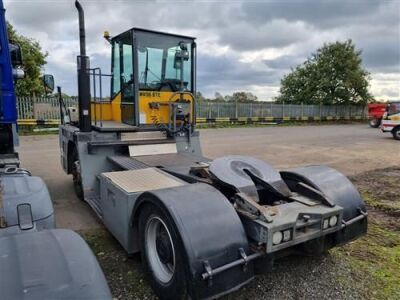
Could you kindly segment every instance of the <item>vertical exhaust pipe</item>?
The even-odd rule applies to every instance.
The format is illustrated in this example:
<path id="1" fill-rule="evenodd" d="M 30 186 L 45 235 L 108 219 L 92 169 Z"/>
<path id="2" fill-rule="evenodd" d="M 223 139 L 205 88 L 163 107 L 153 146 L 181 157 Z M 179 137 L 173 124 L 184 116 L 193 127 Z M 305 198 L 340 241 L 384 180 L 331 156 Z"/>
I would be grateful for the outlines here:
<path id="1" fill-rule="evenodd" d="M 79 127 L 81 132 L 91 132 L 91 112 L 90 79 L 89 67 L 90 68 L 89 58 L 86 54 L 86 42 L 85 31 L 84 12 L 82 7 L 78 0 L 76 0 L 75 5 L 78 11 L 79 19 L 79 27 L 80 49 L 80 54 L 77 58 L 78 87 L 79 118 Z"/>

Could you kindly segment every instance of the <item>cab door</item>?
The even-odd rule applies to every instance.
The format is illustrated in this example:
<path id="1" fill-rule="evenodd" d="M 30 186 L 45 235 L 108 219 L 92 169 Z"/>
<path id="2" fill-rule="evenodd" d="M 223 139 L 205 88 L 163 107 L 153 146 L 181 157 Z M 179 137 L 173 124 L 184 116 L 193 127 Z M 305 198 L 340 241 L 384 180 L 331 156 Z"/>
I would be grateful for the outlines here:
<path id="1" fill-rule="evenodd" d="M 127 34 L 122 36 L 119 42 L 120 71 L 121 93 L 121 118 L 123 123 L 131 125 L 135 125 L 135 100 L 134 77 L 133 58 L 132 39 L 131 34 Z"/>

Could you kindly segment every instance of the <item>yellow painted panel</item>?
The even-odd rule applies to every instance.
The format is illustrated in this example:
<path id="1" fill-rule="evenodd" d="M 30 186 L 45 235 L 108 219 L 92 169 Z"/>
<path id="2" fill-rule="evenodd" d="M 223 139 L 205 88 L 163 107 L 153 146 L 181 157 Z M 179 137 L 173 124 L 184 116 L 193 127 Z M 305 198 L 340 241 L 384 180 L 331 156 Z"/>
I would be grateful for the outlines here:
<path id="1" fill-rule="evenodd" d="M 196 122 L 199 123 L 205 123 L 206 122 L 206 118 L 196 118 Z"/>
<path id="2" fill-rule="evenodd" d="M 216 118 L 216 122 L 229 122 L 230 120 L 230 118 Z"/>
<path id="3" fill-rule="evenodd" d="M 117 122 L 121 122 L 122 121 L 121 112 L 121 93 L 118 93 L 114 98 L 112 101 L 111 105 L 112 107 L 112 120 Z"/>
<path id="4" fill-rule="evenodd" d="M 139 91 L 139 119 L 141 125 L 146 124 L 150 124 L 161 123 L 165 124 L 169 122 L 169 117 L 170 115 L 168 102 L 169 102 L 171 97 L 174 93 L 173 92 L 143 91 Z M 150 102 L 155 102 L 161 104 L 158 108 L 150 108 Z M 184 99 L 192 103 L 192 98 L 188 95 L 184 95 Z M 172 103 L 179 99 L 180 95 L 178 94 L 171 99 Z M 191 104 L 191 109 L 192 121 L 193 119 L 193 107 Z"/>
<path id="5" fill-rule="evenodd" d="M 388 118 L 393 121 L 400 121 L 400 114 L 396 114 L 396 115 L 389 116 Z"/>
<path id="6" fill-rule="evenodd" d="M 97 119 L 98 120 L 108 121 L 112 120 L 112 108 L 111 103 L 96 103 L 92 102 L 91 105 L 91 119 L 93 120 Z"/>

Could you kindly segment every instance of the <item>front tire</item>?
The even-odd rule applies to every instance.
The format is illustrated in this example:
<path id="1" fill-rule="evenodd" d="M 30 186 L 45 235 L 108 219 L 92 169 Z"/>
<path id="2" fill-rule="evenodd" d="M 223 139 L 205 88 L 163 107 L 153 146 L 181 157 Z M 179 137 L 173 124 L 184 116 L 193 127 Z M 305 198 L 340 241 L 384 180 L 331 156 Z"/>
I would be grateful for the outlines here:
<path id="1" fill-rule="evenodd" d="M 154 205 L 147 205 L 140 214 L 139 219 L 139 231 L 140 247 L 142 260 L 148 279 L 153 290 L 160 299 L 186 299 L 186 273 L 184 261 L 184 250 L 178 233 L 171 217 L 161 209 Z"/>
<path id="2" fill-rule="evenodd" d="M 370 127 L 374 128 L 378 128 L 379 127 L 381 123 L 381 119 L 377 118 L 373 118 L 369 120 L 369 123 Z"/>
<path id="3" fill-rule="evenodd" d="M 76 148 L 74 148 L 74 149 L 71 156 L 72 165 L 71 166 L 71 173 L 73 177 L 73 181 L 74 189 L 75 193 L 78 198 L 78 199 L 82 200 L 84 199 L 82 181 L 80 164 L 78 152 Z"/>
<path id="4" fill-rule="evenodd" d="M 397 127 L 392 130 L 392 132 L 393 138 L 397 140 L 400 140 L 400 126 Z"/>

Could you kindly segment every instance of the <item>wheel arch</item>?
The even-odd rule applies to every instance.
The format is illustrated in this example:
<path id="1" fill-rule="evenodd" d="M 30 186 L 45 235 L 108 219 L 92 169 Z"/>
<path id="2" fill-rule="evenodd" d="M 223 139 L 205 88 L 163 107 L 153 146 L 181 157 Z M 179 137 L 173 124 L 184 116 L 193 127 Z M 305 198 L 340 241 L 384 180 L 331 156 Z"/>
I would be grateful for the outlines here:
<path id="1" fill-rule="evenodd" d="M 344 175 L 335 169 L 322 165 L 316 165 L 314 166 L 310 166 L 297 168 L 281 172 L 282 177 L 290 187 L 300 182 L 306 183 L 325 194 L 333 203 L 343 208 L 343 220 L 349 224 L 342 230 L 338 231 L 335 235 L 335 244 L 344 244 L 366 233 L 367 232 L 368 224 L 366 216 L 366 206 L 359 192 L 349 179 Z M 355 220 L 361 216 L 365 216 L 357 222 Z"/>
<path id="2" fill-rule="evenodd" d="M 397 130 L 399 130 L 400 128 L 400 124 L 395 126 L 394 126 L 392 130 L 390 131 L 393 133 Z"/>
<path id="3" fill-rule="evenodd" d="M 136 233 L 136 241 L 138 241 L 138 223 L 140 212 L 148 205 L 155 205 L 163 210 L 172 220 L 182 243 L 187 261 L 189 276 L 187 285 L 189 294 L 195 299 L 207 298 L 233 288 L 249 280 L 254 276 L 253 266 L 250 262 L 245 272 L 241 267 L 231 269 L 223 274 L 215 277 L 211 286 L 200 275 L 205 272 L 204 263 L 207 261 L 213 269 L 240 258 L 239 248 L 243 248 L 247 254 L 249 250 L 248 241 L 244 229 L 239 217 L 231 204 L 222 193 L 210 185 L 201 183 L 195 183 L 177 187 L 147 192 L 140 195 L 133 209 L 131 225 Z"/>
<path id="4" fill-rule="evenodd" d="M 326 195 L 336 204 L 340 206 L 344 209 L 344 213 L 343 217 L 346 221 L 355 217 L 360 214 L 358 209 L 366 210 L 365 204 L 359 192 L 348 178 L 338 171 L 330 167 L 323 165 L 315 165 L 311 166 L 301 167 L 281 172 L 282 177 L 290 187 L 298 182 L 303 182 L 317 189 Z"/>

